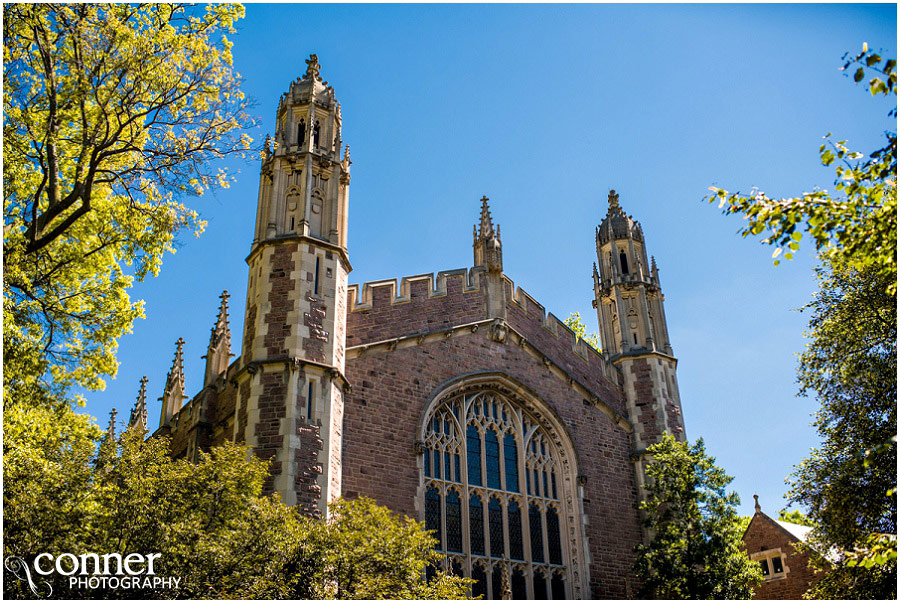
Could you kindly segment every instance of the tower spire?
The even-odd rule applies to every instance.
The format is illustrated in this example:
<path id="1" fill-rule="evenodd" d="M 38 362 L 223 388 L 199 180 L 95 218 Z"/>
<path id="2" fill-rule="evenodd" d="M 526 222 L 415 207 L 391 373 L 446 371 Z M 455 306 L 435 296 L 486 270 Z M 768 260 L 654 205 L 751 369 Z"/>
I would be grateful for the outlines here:
<path id="1" fill-rule="evenodd" d="M 211 330 L 211 334 L 206 355 L 202 357 L 206 359 L 206 368 L 204 382 L 204 386 L 211 384 L 222 374 L 226 371 L 231 357 L 231 335 L 229 326 L 228 303 L 230 295 L 226 289 L 220 296 L 221 301 L 217 318 L 215 323 Z"/>
<path id="2" fill-rule="evenodd" d="M 183 352 L 184 340 L 180 337 L 176 342 L 176 350 L 172 366 L 168 374 L 163 395 L 160 399 L 162 402 L 162 408 L 160 426 L 168 425 L 171 419 L 181 408 L 185 395 L 185 381 L 183 367 Z"/>
<path id="3" fill-rule="evenodd" d="M 141 376 L 139 393 L 134 407 L 131 412 L 128 425 L 129 430 L 137 425 L 142 431 L 146 431 L 147 427 L 146 389 L 146 385 L 148 381 L 147 376 Z"/>
<path id="4" fill-rule="evenodd" d="M 499 226 L 495 230 L 491 215 L 487 196 L 482 196 L 481 201 L 480 223 L 475 225 L 473 233 L 474 263 L 475 267 L 482 266 L 488 268 L 489 272 L 498 273 L 502 272 L 502 249 Z"/>
<path id="5" fill-rule="evenodd" d="M 481 205 L 480 226 L 480 236 L 484 238 L 493 237 L 495 233 L 489 206 L 488 203 L 489 199 L 484 195 L 481 199 L 482 207 Z"/>
<path id="6" fill-rule="evenodd" d="M 107 441 L 114 441 L 116 436 L 116 430 L 115 421 L 117 414 L 116 408 L 112 408 L 110 414 L 110 418 L 107 430 L 106 437 Z"/>

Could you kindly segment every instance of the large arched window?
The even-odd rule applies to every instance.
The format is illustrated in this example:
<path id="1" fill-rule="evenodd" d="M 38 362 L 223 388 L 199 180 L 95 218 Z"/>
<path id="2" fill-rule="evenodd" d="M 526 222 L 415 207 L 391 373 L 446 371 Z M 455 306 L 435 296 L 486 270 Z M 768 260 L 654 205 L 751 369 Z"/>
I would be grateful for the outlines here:
<path id="1" fill-rule="evenodd" d="M 500 599 L 505 585 L 515 598 L 574 598 L 582 596 L 580 571 L 581 527 L 576 513 L 574 463 L 568 440 L 540 404 L 500 384 L 476 378 L 474 384 L 456 386 L 430 404 L 423 428 L 422 472 L 424 522 L 439 541 L 438 550 L 446 554 L 445 569 L 458 568 L 477 581 L 472 593 L 485 595 L 485 599 Z M 504 586 L 504 564 L 507 578 Z"/>

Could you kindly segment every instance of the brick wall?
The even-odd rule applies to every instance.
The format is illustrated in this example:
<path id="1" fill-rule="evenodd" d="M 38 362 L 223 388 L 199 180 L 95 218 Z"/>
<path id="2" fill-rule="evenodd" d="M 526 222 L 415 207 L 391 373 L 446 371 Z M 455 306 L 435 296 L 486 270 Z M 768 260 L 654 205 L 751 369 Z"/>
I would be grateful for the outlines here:
<path id="1" fill-rule="evenodd" d="M 567 382 L 552 374 L 543 363 L 512 342 L 504 344 L 490 340 L 483 330 L 470 335 L 347 359 L 347 375 L 354 387 L 345 400 L 343 486 L 345 496 L 367 495 L 399 512 L 421 519 L 415 502 L 420 478 L 414 443 L 425 405 L 442 383 L 469 372 L 500 371 L 516 379 L 543 399 L 563 421 L 575 447 L 580 473 L 586 477 L 584 507 L 587 518 L 592 596 L 596 598 L 618 598 L 627 596 L 625 577 L 631 573 L 633 546 L 640 540 L 633 465 L 629 457 L 632 447 L 630 434 L 618 427 L 599 408 L 589 405 Z M 610 387 L 598 393 L 609 406 L 621 407 L 622 401 L 612 397 Z M 534 333 L 535 345 L 546 347 L 551 352 L 542 335 Z"/>
<path id="2" fill-rule="evenodd" d="M 754 599 L 787 599 L 792 600 L 801 599 L 804 593 L 823 575 L 809 567 L 809 555 L 797 551 L 792 544 L 797 540 L 764 514 L 756 512 L 743 538 L 745 549 L 749 555 L 763 551 L 780 548 L 782 553 L 787 556 L 783 560 L 785 574 L 783 578 L 774 578 L 764 581 L 756 588 Z"/>
<path id="3" fill-rule="evenodd" d="M 485 297 L 481 289 L 465 291 L 465 274 L 451 274 L 446 277 L 446 294 L 429 297 L 431 279 L 412 280 L 409 284 L 409 300 L 394 304 L 392 298 L 397 288 L 390 282 L 372 287 L 372 308 L 356 308 L 347 313 L 347 347 L 388 339 L 399 336 L 438 330 L 452 326 L 484 319 L 486 315 Z M 357 289 L 352 287 L 349 294 L 355 296 Z M 349 307 L 353 308 L 354 299 Z"/>

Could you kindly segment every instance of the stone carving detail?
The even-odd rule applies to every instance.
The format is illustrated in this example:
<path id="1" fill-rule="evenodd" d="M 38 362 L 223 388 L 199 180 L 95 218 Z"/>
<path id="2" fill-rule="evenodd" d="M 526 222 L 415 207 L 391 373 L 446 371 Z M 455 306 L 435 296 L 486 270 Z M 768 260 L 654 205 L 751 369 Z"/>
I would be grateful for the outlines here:
<path id="1" fill-rule="evenodd" d="M 490 324 L 489 336 L 491 340 L 501 343 L 505 343 L 508 337 L 509 329 L 505 321 L 501 319 L 496 319 Z"/>
<path id="2" fill-rule="evenodd" d="M 304 62 L 307 64 L 307 70 L 304 77 L 306 79 L 321 80 L 319 73 L 321 67 L 318 61 L 318 58 L 316 54 L 311 54 L 309 59 Z"/>
<path id="3" fill-rule="evenodd" d="M 304 325 L 309 328 L 310 337 L 304 339 L 303 348 L 311 359 L 321 362 L 325 362 L 323 344 L 328 342 L 329 334 L 323 327 L 323 322 L 326 316 L 327 307 L 323 304 L 321 299 L 316 298 L 309 294 L 306 294 L 306 301 L 310 303 L 310 312 L 304 312 Z"/>

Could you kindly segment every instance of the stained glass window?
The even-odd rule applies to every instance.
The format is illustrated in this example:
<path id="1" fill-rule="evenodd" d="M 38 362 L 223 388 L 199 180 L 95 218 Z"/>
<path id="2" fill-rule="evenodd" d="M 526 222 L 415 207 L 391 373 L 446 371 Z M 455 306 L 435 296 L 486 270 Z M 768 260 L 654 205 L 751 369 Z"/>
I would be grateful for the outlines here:
<path id="1" fill-rule="evenodd" d="M 517 445 L 513 434 L 509 433 L 503 437 L 504 445 L 504 463 L 506 486 L 506 491 L 513 492 L 519 492 L 518 477 L 518 464 Z"/>
<path id="2" fill-rule="evenodd" d="M 509 584 L 513 598 L 564 598 L 567 593 L 566 581 L 571 579 L 565 566 L 567 546 L 561 524 L 568 502 L 562 469 L 571 466 L 561 459 L 557 439 L 550 437 L 547 422 L 535 419 L 526 408 L 515 405 L 498 393 L 486 389 L 463 393 L 437 406 L 426 420 L 423 480 L 425 488 L 424 514 L 427 529 L 433 530 L 439 540 L 438 549 L 456 555 L 443 559 L 443 570 L 470 575 L 475 581 L 471 594 L 496 599 L 502 596 L 504 564 L 509 564 Z M 492 566 L 472 562 L 485 556 L 496 560 Z M 547 498 L 560 502 L 558 507 L 545 506 Z"/>
<path id="3" fill-rule="evenodd" d="M 558 573 L 555 572 L 551 580 L 551 589 L 552 597 L 554 600 L 561 599 L 559 600 L 566 599 L 565 584 L 562 576 Z"/>
<path id="4" fill-rule="evenodd" d="M 461 504 L 459 496 L 456 492 L 451 490 L 446 496 L 446 519 L 447 541 L 447 551 L 454 552 L 462 552 L 462 521 Z"/>
<path id="5" fill-rule="evenodd" d="M 512 573 L 511 580 L 512 599 L 527 599 L 527 585 L 524 573 L 520 568 L 515 568 Z"/>
<path id="6" fill-rule="evenodd" d="M 562 564 L 562 556 L 560 536 L 560 529 L 558 516 L 554 508 L 549 508 L 546 510 L 547 532 L 549 554 L 549 562 L 555 564 Z"/>
<path id="7" fill-rule="evenodd" d="M 472 594 L 474 598 L 481 596 L 486 599 L 488 594 L 487 591 L 487 577 L 483 567 L 479 564 L 474 564 L 472 570 L 472 577 L 475 581 L 472 587 Z"/>
<path id="8" fill-rule="evenodd" d="M 533 581 L 534 595 L 534 599 L 539 600 L 547 600 L 547 586 L 545 577 L 539 572 L 535 572 Z"/>
<path id="9" fill-rule="evenodd" d="M 467 449 L 467 459 L 468 481 L 469 485 L 478 486 L 482 486 L 481 471 L 481 439 L 477 428 L 470 424 L 467 428 L 467 439 L 466 443 Z"/>
<path id="10" fill-rule="evenodd" d="M 485 452 L 487 483 L 487 487 L 497 489 L 501 489 L 500 470 L 499 445 L 496 432 L 490 428 L 485 434 Z"/>
<path id="11" fill-rule="evenodd" d="M 426 495 L 425 516 L 426 530 L 433 530 L 436 539 L 438 543 L 438 548 L 441 549 L 441 503 L 440 496 L 437 489 L 432 487 L 427 489 Z"/>
<path id="12" fill-rule="evenodd" d="M 535 505 L 530 505 L 529 510 L 530 540 L 531 542 L 531 555 L 533 560 L 540 562 L 544 562 L 543 539 L 541 513 L 540 509 Z"/>
<path id="13" fill-rule="evenodd" d="M 504 554 L 503 517 L 503 512 L 500 503 L 496 498 L 491 497 L 488 507 L 488 513 L 490 540 L 490 553 L 492 557 L 502 557 Z"/>
<path id="14" fill-rule="evenodd" d="M 480 498 L 475 493 L 470 496 L 469 507 L 470 541 L 471 554 L 476 555 L 485 555 L 483 516 L 483 504 Z"/>
<path id="15" fill-rule="evenodd" d="M 518 503 L 514 501 L 509 501 L 507 507 L 508 525 L 508 529 L 510 545 L 510 558 L 518 560 L 524 560 L 524 549 L 523 545 L 521 512 Z"/>

